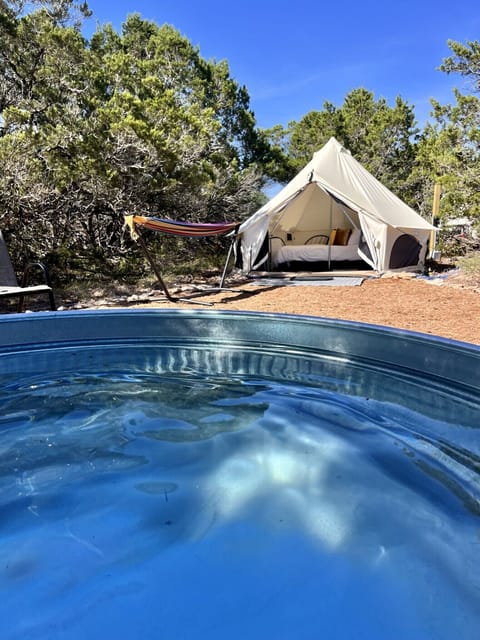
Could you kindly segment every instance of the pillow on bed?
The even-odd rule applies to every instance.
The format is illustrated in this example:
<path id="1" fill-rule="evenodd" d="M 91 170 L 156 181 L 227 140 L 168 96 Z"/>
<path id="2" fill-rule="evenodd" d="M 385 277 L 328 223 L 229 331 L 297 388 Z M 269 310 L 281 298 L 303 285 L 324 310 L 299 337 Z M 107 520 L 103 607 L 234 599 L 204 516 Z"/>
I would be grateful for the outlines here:
<path id="1" fill-rule="evenodd" d="M 348 242 L 351 230 L 349 229 L 337 229 L 336 232 L 334 241 L 334 245 L 344 246 L 348 244 Z"/>
<path id="2" fill-rule="evenodd" d="M 335 243 L 335 239 L 337 231 L 337 229 L 332 229 L 330 232 L 329 243 L 330 245 L 334 245 Z"/>
<path id="3" fill-rule="evenodd" d="M 329 235 L 319 234 L 318 235 L 310 236 L 312 237 L 308 238 L 305 244 L 313 244 L 324 245 L 328 244 L 329 239 Z"/>
<path id="4" fill-rule="evenodd" d="M 360 241 L 361 234 L 361 230 L 359 229 L 353 229 L 351 233 L 350 237 L 348 241 L 348 245 L 358 245 Z"/>

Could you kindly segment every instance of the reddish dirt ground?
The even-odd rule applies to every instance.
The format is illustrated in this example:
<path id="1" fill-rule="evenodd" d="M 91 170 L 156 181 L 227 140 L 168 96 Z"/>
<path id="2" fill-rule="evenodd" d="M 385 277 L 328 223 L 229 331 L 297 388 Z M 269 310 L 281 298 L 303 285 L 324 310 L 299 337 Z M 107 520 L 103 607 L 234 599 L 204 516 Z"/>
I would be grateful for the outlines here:
<path id="1" fill-rule="evenodd" d="M 350 320 L 405 329 L 473 343 L 480 345 L 480 288 L 454 278 L 448 281 L 428 281 L 416 278 L 389 277 L 367 279 L 359 286 L 285 286 L 271 287 L 239 284 L 243 292 L 224 292 L 195 299 L 214 303 L 212 308 L 216 310 L 238 310 L 307 315 Z M 166 301 L 159 301 L 160 296 L 155 296 L 156 301 L 148 302 L 129 303 L 128 307 L 157 308 L 193 308 L 191 304 L 179 303 L 173 304 Z"/>

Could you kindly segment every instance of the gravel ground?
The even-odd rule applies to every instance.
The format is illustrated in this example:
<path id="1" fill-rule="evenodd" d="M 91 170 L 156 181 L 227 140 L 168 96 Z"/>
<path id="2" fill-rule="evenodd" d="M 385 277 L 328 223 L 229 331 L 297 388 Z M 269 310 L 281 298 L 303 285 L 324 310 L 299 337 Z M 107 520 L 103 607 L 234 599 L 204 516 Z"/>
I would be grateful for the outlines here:
<path id="1" fill-rule="evenodd" d="M 447 277 L 419 278 L 406 273 L 365 279 L 360 286 L 257 286 L 253 281 L 226 283 L 242 291 L 225 291 L 212 295 L 194 298 L 195 300 L 212 303 L 215 310 L 233 310 L 307 315 L 342 319 L 400 328 L 473 343 L 480 345 L 480 283 L 456 271 Z M 83 306 L 98 308 L 111 307 L 150 308 L 196 308 L 191 304 L 181 302 L 175 303 L 168 302 L 158 289 L 126 293 L 103 299 L 101 292 L 88 304 Z M 182 294 L 180 290 L 171 287 L 176 296 Z"/>

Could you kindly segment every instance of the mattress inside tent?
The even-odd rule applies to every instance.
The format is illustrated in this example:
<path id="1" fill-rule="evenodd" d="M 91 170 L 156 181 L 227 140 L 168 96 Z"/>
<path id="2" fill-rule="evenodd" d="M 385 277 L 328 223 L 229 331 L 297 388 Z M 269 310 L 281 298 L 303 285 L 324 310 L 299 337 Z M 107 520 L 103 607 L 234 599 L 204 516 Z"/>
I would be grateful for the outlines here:
<path id="1" fill-rule="evenodd" d="M 358 244 L 354 244 L 345 246 L 337 245 L 287 245 L 279 247 L 273 252 L 271 258 L 273 268 L 281 264 L 292 262 L 327 262 L 329 258 L 329 248 L 330 250 L 330 261 L 357 261 L 360 259 L 358 253 Z"/>

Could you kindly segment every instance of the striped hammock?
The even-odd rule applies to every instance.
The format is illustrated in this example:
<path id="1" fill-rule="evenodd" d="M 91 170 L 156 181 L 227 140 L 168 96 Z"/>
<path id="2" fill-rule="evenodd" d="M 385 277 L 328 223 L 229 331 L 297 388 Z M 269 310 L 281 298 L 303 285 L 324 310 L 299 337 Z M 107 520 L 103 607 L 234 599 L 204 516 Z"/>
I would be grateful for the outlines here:
<path id="1" fill-rule="evenodd" d="M 220 235 L 231 231 L 236 228 L 238 223 L 233 222 L 213 223 L 190 223 L 152 217 L 132 215 L 125 215 L 125 222 L 128 227 L 133 238 L 136 239 L 138 235 L 135 229 L 136 224 L 137 225 L 159 232 L 187 237 L 199 237 Z"/>

